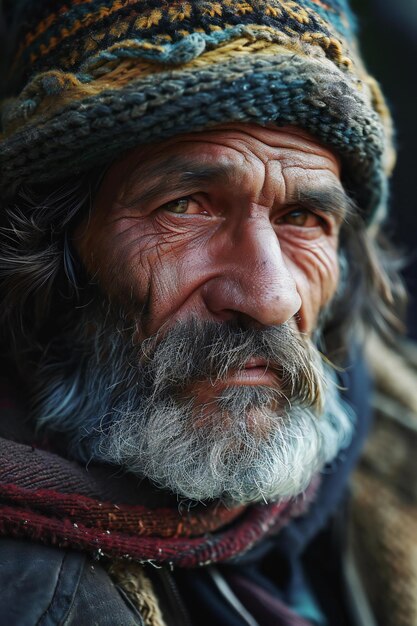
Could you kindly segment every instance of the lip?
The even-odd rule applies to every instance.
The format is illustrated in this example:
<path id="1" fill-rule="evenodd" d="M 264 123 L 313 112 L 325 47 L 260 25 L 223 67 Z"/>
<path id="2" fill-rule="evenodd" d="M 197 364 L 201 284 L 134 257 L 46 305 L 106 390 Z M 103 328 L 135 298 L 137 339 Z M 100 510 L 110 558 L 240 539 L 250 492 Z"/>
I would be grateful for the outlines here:
<path id="1" fill-rule="evenodd" d="M 247 361 L 244 368 L 240 370 L 231 371 L 227 377 L 225 382 L 229 385 L 267 385 L 272 384 L 276 385 L 277 381 L 277 377 L 275 373 L 268 368 L 267 362 L 263 359 L 254 358 Z"/>

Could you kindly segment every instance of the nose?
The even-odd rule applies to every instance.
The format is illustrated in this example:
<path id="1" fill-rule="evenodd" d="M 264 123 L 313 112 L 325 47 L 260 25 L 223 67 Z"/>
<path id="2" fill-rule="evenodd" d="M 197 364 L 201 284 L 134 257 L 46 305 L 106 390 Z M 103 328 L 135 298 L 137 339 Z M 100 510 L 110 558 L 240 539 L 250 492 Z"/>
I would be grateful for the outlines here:
<path id="1" fill-rule="evenodd" d="M 297 313 L 301 305 L 301 299 L 297 291 L 295 282 L 284 260 L 276 233 L 268 218 L 260 217 L 246 218 L 233 233 L 227 235 L 216 250 L 214 261 L 218 269 L 215 276 L 204 285 L 203 296 L 206 306 L 216 319 L 227 320 L 235 318 L 251 318 L 251 321 L 263 326 L 279 325 L 287 321 Z"/>

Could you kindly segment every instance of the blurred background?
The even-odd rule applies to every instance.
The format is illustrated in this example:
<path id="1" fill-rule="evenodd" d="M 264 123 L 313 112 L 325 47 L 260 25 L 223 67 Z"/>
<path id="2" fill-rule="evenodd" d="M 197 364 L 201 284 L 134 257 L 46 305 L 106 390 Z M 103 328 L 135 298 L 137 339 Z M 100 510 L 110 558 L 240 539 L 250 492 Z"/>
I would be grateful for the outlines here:
<path id="1" fill-rule="evenodd" d="M 415 461 L 417 448 L 417 0 L 350 0 L 358 18 L 362 54 L 371 73 L 377 78 L 388 101 L 394 120 L 398 158 L 391 189 L 390 216 L 386 231 L 399 250 L 404 261 L 403 274 L 410 296 L 407 314 L 407 340 L 398 343 L 392 351 L 372 336 L 365 349 L 375 380 L 374 408 L 376 420 L 361 462 L 352 482 L 352 544 L 357 566 L 376 620 L 369 618 L 365 626 L 417 626 L 417 465 Z M 357 604 L 362 594 L 356 593 Z"/>
<path id="2" fill-rule="evenodd" d="M 359 20 L 359 36 L 363 56 L 371 73 L 378 79 L 387 98 L 393 115 L 397 140 L 398 160 L 392 183 L 391 217 L 387 226 L 388 232 L 403 253 L 406 263 L 403 273 L 410 293 L 410 302 L 408 312 L 408 336 L 417 341 L 417 0 L 350 0 Z"/>

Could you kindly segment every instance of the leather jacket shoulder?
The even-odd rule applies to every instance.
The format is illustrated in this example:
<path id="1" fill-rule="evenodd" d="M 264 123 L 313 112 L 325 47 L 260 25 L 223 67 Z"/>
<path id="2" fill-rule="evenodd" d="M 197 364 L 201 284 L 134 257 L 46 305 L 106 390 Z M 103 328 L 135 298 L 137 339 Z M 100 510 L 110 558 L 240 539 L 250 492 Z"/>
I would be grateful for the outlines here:
<path id="1" fill-rule="evenodd" d="M 0 626 L 113 626 L 118 623 L 127 626 L 145 626 L 141 616 L 120 589 L 116 587 L 103 567 L 81 553 L 48 547 L 37 544 L 6 538 L 0 540 Z"/>

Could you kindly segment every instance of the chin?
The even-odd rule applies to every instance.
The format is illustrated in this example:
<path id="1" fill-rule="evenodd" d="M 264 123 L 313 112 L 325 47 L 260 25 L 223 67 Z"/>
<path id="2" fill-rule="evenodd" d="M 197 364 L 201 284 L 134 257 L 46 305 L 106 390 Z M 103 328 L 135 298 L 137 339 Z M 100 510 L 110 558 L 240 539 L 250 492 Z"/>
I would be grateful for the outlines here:
<path id="1" fill-rule="evenodd" d="M 103 432 L 96 448 L 96 458 L 121 465 L 138 476 L 146 477 L 158 487 L 171 491 L 181 498 L 193 501 L 221 500 L 230 503 L 245 504 L 286 500 L 298 495 L 306 489 L 315 475 L 349 443 L 353 427 L 350 409 L 340 400 L 335 385 L 329 388 L 323 414 L 319 417 L 313 410 L 300 406 L 289 406 L 277 391 L 253 386 L 246 388 L 243 395 L 241 386 L 226 388 L 214 402 L 199 408 L 192 399 L 142 407 L 140 415 L 127 412 Z"/>

